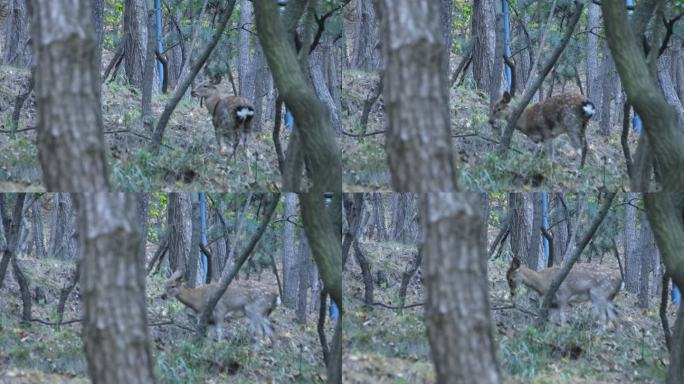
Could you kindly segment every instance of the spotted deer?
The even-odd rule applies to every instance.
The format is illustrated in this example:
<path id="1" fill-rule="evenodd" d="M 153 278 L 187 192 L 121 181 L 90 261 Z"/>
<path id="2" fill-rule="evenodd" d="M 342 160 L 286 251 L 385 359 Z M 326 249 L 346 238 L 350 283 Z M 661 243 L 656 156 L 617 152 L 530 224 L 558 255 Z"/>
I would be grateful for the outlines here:
<path id="1" fill-rule="evenodd" d="M 251 130 L 251 124 L 255 110 L 253 104 L 248 100 L 239 96 L 230 96 L 222 94 L 218 87 L 220 81 L 220 77 L 216 77 L 201 83 L 191 91 L 191 96 L 200 98 L 200 106 L 204 100 L 206 108 L 212 117 L 212 123 L 215 130 L 215 134 L 221 153 L 227 153 L 234 158 L 240 141 L 246 146 L 247 137 Z M 228 152 L 229 148 L 227 144 L 230 144 L 232 152 Z"/>
<path id="2" fill-rule="evenodd" d="M 273 334 L 268 317 L 276 306 L 280 304 L 280 297 L 277 290 L 261 289 L 239 285 L 234 281 L 227 289 L 216 305 L 209 323 L 215 329 L 218 341 L 222 339 L 223 322 L 227 319 L 233 319 L 245 316 L 250 320 L 252 331 L 258 336 L 268 337 L 273 345 Z M 211 295 L 218 289 L 218 283 L 213 283 L 195 288 L 188 288 L 182 279 L 182 272 L 176 271 L 165 284 L 165 291 L 160 297 L 164 300 L 171 297 L 175 298 L 198 314 L 202 312 L 207 304 Z"/>
<path id="3" fill-rule="evenodd" d="M 553 150 L 552 139 L 564 133 L 568 134 L 571 144 L 581 156 L 580 168 L 584 165 L 588 148 L 585 133 L 588 121 L 596 112 L 594 104 L 584 96 L 574 93 L 564 93 L 551 97 L 524 110 L 517 122 L 515 128 L 527 136 L 536 143 L 542 142 L 546 145 L 548 154 L 553 158 Z M 495 127 L 496 120 L 503 119 L 509 120 L 512 110 L 510 106 L 511 96 L 507 91 L 495 104 L 491 112 L 489 123 Z"/>
<path id="4" fill-rule="evenodd" d="M 552 313 L 560 315 L 561 324 L 565 323 L 565 313 L 571 303 L 591 301 L 594 309 L 594 314 L 606 323 L 616 320 L 616 314 L 612 301 L 620 290 L 622 283 L 622 279 L 618 273 L 607 273 L 600 271 L 577 266 L 569 271 L 569 273 L 558 289 L 552 303 Z M 549 290 L 552 280 L 561 271 L 558 266 L 536 271 L 521 264 L 518 258 L 514 257 L 507 272 L 506 276 L 510 291 L 511 298 L 515 297 L 518 285 L 522 284 L 535 291 L 539 296 L 543 296 Z"/>

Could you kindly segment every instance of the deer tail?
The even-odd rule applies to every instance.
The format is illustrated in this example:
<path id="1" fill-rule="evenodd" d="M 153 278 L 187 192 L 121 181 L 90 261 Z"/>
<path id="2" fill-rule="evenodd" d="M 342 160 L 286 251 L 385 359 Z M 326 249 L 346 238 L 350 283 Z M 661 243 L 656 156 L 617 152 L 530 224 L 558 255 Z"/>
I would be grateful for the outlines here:
<path id="1" fill-rule="evenodd" d="M 586 100 L 582 103 L 581 108 L 585 118 L 590 118 L 596 113 L 596 109 L 594 104 L 590 101 Z"/>

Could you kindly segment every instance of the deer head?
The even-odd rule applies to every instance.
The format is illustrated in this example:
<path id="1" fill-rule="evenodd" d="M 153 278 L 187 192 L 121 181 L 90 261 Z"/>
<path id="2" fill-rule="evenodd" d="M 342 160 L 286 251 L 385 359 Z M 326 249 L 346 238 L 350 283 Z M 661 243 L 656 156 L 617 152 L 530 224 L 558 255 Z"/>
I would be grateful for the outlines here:
<path id="1" fill-rule="evenodd" d="M 216 327 L 217 337 L 221 341 L 223 324 L 227 314 L 231 312 L 232 318 L 246 316 L 250 321 L 252 329 L 257 335 L 270 338 L 273 344 L 272 332 L 268 318 L 273 309 L 281 302 L 277 291 L 267 291 L 242 287 L 233 283 L 227 289 L 217 304 L 212 314 L 210 323 Z M 218 283 L 213 283 L 195 288 L 190 288 L 185 285 L 182 279 L 182 273 L 177 270 L 165 284 L 165 291 L 160 298 L 165 299 L 173 296 L 196 313 L 202 312 L 206 306 L 210 297 L 218 288 Z"/>
<path id="2" fill-rule="evenodd" d="M 524 110 L 517 122 L 515 128 L 527 136 L 536 143 L 543 142 L 547 147 L 547 151 L 553 159 L 552 139 L 564 133 L 568 134 L 571 144 L 581 156 L 580 166 L 583 166 L 586 158 L 587 146 L 585 132 L 588 121 L 596 112 L 594 104 L 585 97 L 574 93 L 565 93 L 551 97 Z M 510 105 L 512 97 L 508 92 L 504 92 L 503 96 L 495 103 L 491 111 L 489 122 L 494 128 L 497 120 L 503 119 L 507 120 L 511 118 L 512 109 Z"/>

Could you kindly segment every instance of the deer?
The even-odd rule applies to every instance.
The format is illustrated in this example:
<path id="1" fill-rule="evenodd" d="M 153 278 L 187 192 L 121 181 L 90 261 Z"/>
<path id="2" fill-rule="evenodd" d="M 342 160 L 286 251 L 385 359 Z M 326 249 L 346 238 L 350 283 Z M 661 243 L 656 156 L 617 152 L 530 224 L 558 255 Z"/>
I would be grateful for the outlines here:
<path id="1" fill-rule="evenodd" d="M 612 301 L 620 290 L 622 283 L 621 275 L 614 273 L 607 274 L 599 271 L 579 267 L 571 270 L 558 289 L 552 303 L 552 310 L 554 314 L 559 314 L 561 324 L 565 324 L 566 320 L 565 313 L 571 303 L 577 303 L 591 301 L 595 315 L 606 323 L 613 322 L 616 317 L 616 313 Z M 507 272 L 506 277 L 510 290 L 511 300 L 515 297 L 517 288 L 521 283 L 534 291 L 542 297 L 549 289 L 552 279 L 561 271 L 558 266 L 536 271 L 521 264 L 518 258 L 514 257 Z"/>
<path id="2" fill-rule="evenodd" d="M 571 144 L 581 157 L 580 168 L 584 166 L 588 149 L 585 132 L 589 119 L 597 112 L 594 105 L 588 98 L 576 93 L 565 93 L 556 95 L 525 109 L 516 123 L 515 128 L 536 143 L 546 143 L 547 151 L 553 162 L 553 150 L 552 139 L 566 132 L 570 139 Z M 510 119 L 512 111 L 510 104 L 512 98 L 510 92 L 504 92 L 502 96 L 494 105 L 491 111 L 489 122 L 495 129 L 496 119 Z"/>
<path id="3" fill-rule="evenodd" d="M 224 145 L 224 141 L 232 145 L 232 151 L 228 157 L 235 157 L 238 145 L 241 140 L 246 148 L 247 135 L 251 132 L 251 125 L 255 112 L 254 106 L 250 101 L 243 97 L 237 96 L 229 96 L 222 94 L 218 87 L 221 81 L 221 76 L 216 76 L 201 83 L 192 89 L 191 96 L 199 98 L 201 107 L 203 101 L 209 113 L 212 117 L 212 123 L 214 127 L 216 139 L 218 143 L 221 153 L 228 153 L 228 145 Z"/>
<path id="4" fill-rule="evenodd" d="M 209 322 L 211 326 L 215 328 L 218 342 L 222 340 L 222 325 L 226 318 L 234 319 L 245 316 L 249 319 L 253 333 L 264 338 L 268 337 L 274 346 L 273 332 L 268 317 L 280 302 L 280 297 L 277 291 L 267 291 L 235 285 L 229 285 L 227 289 L 216 305 Z M 210 297 L 220 286 L 216 283 L 212 283 L 195 288 L 187 287 L 182 278 L 182 272 L 177 270 L 164 285 L 165 292 L 160 296 L 164 300 L 173 297 L 198 314 L 202 313 Z"/>

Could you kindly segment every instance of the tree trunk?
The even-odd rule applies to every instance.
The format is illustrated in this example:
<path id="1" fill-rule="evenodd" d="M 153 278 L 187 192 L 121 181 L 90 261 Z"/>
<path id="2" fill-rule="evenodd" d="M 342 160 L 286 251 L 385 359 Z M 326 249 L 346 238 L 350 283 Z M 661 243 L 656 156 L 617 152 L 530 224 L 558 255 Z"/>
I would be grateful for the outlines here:
<path id="1" fill-rule="evenodd" d="M 341 191 L 341 152 L 334 139 L 334 134 L 325 106 L 316 96 L 315 92 L 311 87 L 297 57 L 293 44 L 289 40 L 289 34 L 279 19 L 277 2 L 263 1 L 254 3 L 257 29 L 260 41 L 282 99 L 291 111 L 296 122 L 304 153 L 307 159 L 307 173 L 313 184 L 309 192 L 322 193 L 326 191 Z M 299 178 L 299 167 L 295 167 L 295 175 L 285 173 L 284 180 Z M 293 183 L 288 182 L 286 186 L 284 181 L 284 188 L 288 191 L 294 191 L 286 187 Z"/>
<path id="2" fill-rule="evenodd" d="M 300 274 L 298 270 L 297 257 L 295 253 L 295 234 L 296 226 L 295 222 L 297 210 L 297 195 L 293 193 L 286 193 L 284 197 L 283 228 L 282 272 L 283 276 L 283 304 L 290 309 L 294 309 L 297 301 L 297 290 L 299 287 Z"/>
<path id="3" fill-rule="evenodd" d="M 109 190 L 108 172 L 106 162 L 101 103 L 101 89 L 95 38 L 92 34 L 90 0 L 71 1 L 61 0 L 35 0 L 33 37 L 36 47 L 36 96 L 38 107 L 38 147 L 45 187 L 49 191 L 76 191 L 83 192 Z"/>
<path id="4" fill-rule="evenodd" d="M 376 47 L 378 43 L 377 30 L 377 20 L 374 8 L 371 0 L 359 0 L 356 2 L 355 19 L 352 30 L 352 50 L 350 63 L 351 69 L 356 69 L 368 72 L 375 71 L 380 68 L 380 59 Z"/>
<path id="5" fill-rule="evenodd" d="M 30 44 L 30 34 L 29 25 L 30 27 L 29 13 L 26 0 L 8 0 L 6 3 L 9 14 L 5 26 L 2 62 L 5 65 L 11 65 L 19 67 L 30 67 L 32 59 L 32 48 Z"/>
<path id="6" fill-rule="evenodd" d="M 654 264 L 654 260 L 657 252 L 654 242 L 653 234 L 646 216 L 642 214 L 641 225 L 639 236 L 639 250 L 638 255 L 640 258 L 640 268 L 638 302 L 639 307 L 644 308 L 648 308 L 649 304 L 650 294 L 649 287 L 650 289 L 650 273 Z"/>
<path id="7" fill-rule="evenodd" d="M 14 208 L 11 217 L 6 208 L 6 197 L 11 195 L 0 195 L 0 217 L 4 231 L 5 248 L 3 251 L 3 255 L 0 261 L 0 288 L 2 288 L 8 265 L 15 254 L 20 234 L 22 230 L 23 216 L 23 209 L 25 201 L 25 193 L 18 193 L 16 197 Z"/>
<path id="8" fill-rule="evenodd" d="M 526 194 L 516 193 L 511 193 L 509 196 L 509 213 L 511 216 L 511 227 L 509 239 L 513 256 L 517 257 L 525 262 L 529 262 L 528 257 L 530 252 L 529 235 L 531 231 L 530 227 L 530 223 L 527 216 L 526 199 Z M 528 265 L 530 267 L 534 266 Z"/>
<path id="9" fill-rule="evenodd" d="M 35 249 L 35 255 L 40 259 L 44 259 L 46 256 L 44 238 L 43 214 L 40 202 L 37 200 L 31 208 L 32 212 L 33 238 Z M 38 199 L 38 196 L 35 197 Z"/>
<path id="10" fill-rule="evenodd" d="M 363 278 L 364 288 L 364 300 L 365 304 L 370 306 L 373 302 L 374 292 L 374 285 L 372 273 L 371 269 L 371 265 L 363 253 L 357 240 L 353 244 L 355 258 L 361 269 Z"/>
<path id="11" fill-rule="evenodd" d="M 185 276 L 188 282 L 191 282 L 189 286 L 195 287 L 203 285 L 205 277 L 199 268 L 200 260 L 200 247 L 199 247 L 201 239 L 200 226 L 201 216 L 197 194 L 192 193 L 188 193 L 188 198 L 191 202 L 191 220 L 190 245 L 186 260 L 186 269 L 187 275 Z"/>
<path id="12" fill-rule="evenodd" d="M 684 287 L 684 255 L 681 251 L 684 247 L 684 224 L 682 220 L 684 213 L 684 195 L 680 193 L 668 193 L 661 192 L 644 194 L 646 210 L 658 248 L 667 270 L 674 283 L 680 287 Z M 671 340 L 670 357 L 670 364 L 667 375 L 666 383 L 675 384 L 684 382 L 684 306 L 680 305 Z M 663 177 L 670 177 L 666 173 Z"/>
<path id="13" fill-rule="evenodd" d="M 586 96 L 596 104 L 600 97 L 600 84 L 598 80 L 600 74 L 599 71 L 599 58 L 598 54 L 599 50 L 600 5 L 589 3 L 588 8 L 588 28 L 586 52 L 587 56 L 586 71 L 586 86 L 587 94 Z"/>
<path id="14" fill-rule="evenodd" d="M 625 290 L 632 293 L 637 293 L 639 289 L 639 283 L 640 259 L 637 250 L 637 210 L 636 206 L 640 199 L 639 194 L 634 192 L 627 192 L 627 205 L 625 205 L 624 231 L 625 277 Z"/>
<path id="15" fill-rule="evenodd" d="M 295 270 L 295 272 L 298 276 L 296 282 L 298 284 L 296 293 L 296 316 L 298 324 L 306 324 L 307 306 L 307 295 L 310 284 L 311 271 L 312 267 L 311 262 L 311 255 L 310 250 L 306 236 L 302 230 L 300 237 L 299 248 L 297 252 L 297 262 L 298 266 Z M 317 296 L 310 296 L 313 298 Z"/>
<path id="16" fill-rule="evenodd" d="M 124 67 L 127 80 L 129 84 L 139 90 L 143 88 L 143 71 L 145 60 L 145 48 L 147 44 L 147 16 L 145 0 L 125 0 L 124 7 L 124 13 L 123 30 L 125 42 L 124 49 Z"/>
<path id="17" fill-rule="evenodd" d="M 393 190 L 418 192 L 437 191 L 458 191 L 456 163 L 452 152 L 450 119 L 448 101 L 448 69 L 443 58 L 444 48 L 439 16 L 440 4 L 436 1 L 423 3 L 412 0 L 391 1 L 387 0 L 377 0 L 375 9 L 381 17 L 381 42 L 386 63 L 384 82 L 384 95 L 388 124 L 386 139 L 386 150 L 391 171 Z"/>
<path id="18" fill-rule="evenodd" d="M 489 299 L 487 285 L 486 252 L 483 246 L 483 241 L 481 209 L 478 194 L 426 194 L 421 201 L 425 238 L 423 246 L 423 270 L 426 289 L 425 314 L 428 337 L 438 383 L 498 383 L 501 379 L 496 358 L 495 344 L 490 316 Z"/>
<path id="19" fill-rule="evenodd" d="M 96 58 L 97 62 L 96 66 L 98 75 L 101 73 L 102 67 L 101 69 L 103 35 L 104 25 L 104 0 L 91 0 L 91 6 L 94 30 L 95 30 L 96 50 Z"/>
<path id="20" fill-rule="evenodd" d="M 248 28 L 249 24 L 253 23 L 253 9 L 251 1 L 245 0 L 240 0 L 240 12 L 239 23 L 243 28 L 238 31 L 238 55 L 239 91 L 240 95 L 250 100 L 254 100 L 254 93 L 255 71 L 253 65 L 252 54 L 250 53 L 251 39 L 251 33 Z"/>
<path id="21" fill-rule="evenodd" d="M 543 264 L 544 257 L 540 251 L 543 249 L 541 238 L 542 234 L 541 229 L 543 222 L 542 197 L 541 192 L 535 192 L 531 194 L 533 210 L 533 215 L 532 224 L 530 229 L 529 246 L 529 252 L 527 256 L 527 265 L 536 270 L 543 268 Z"/>
<path id="22" fill-rule="evenodd" d="M 681 171 L 681 166 L 684 162 L 684 138 L 677 123 L 677 113 L 673 107 L 669 105 L 663 96 L 645 59 L 642 48 L 637 43 L 633 29 L 626 23 L 627 17 L 625 8 L 619 0 L 601 1 L 607 39 L 623 86 L 627 94 L 628 100 L 643 120 L 643 124 L 655 162 L 661 175 L 661 190 L 667 192 L 684 190 L 684 176 Z"/>
<path id="23" fill-rule="evenodd" d="M 495 39 L 496 41 L 495 31 L 494 6 L 492 0 L 474 0 L 471 18 L 471 35 L 474 39 L 472 66 L 474 79 L 477 88 L 484 91 L 488 91 L 490 87 L 491 74 L 494 61 Z"/>
<path id="24" fill-rule="evenodd" d="M 78 207 L 80 242 L 83 255 L 81 281 L 84 311 L 83 336 L 90 379 L 96 383 L 154 383 L 154 362 L 151 352 L 146 316 L 144 256 L 141 251 L 141 239 L 137 223 L 135 199 L 133 194 L 115 194 L 94 193 L 75 195 Z"/>
<path id="25" fill-rule="evenodd" d="M 157 49 L 157 33 L 155 15 L 154 9 L 150 7 L 150 11 L 146 13 L 147 31 L 145 43 L 146 43 L 146 57 L 143 63 L 144 69 L 142 74 L 141 85 L 142 94 L 141 101 L 141 123 L 143 130 L 146 134 L 152 134 L 154 127 L 154 119 L 151 104 L 154 79 L 156 58 L 155 53 Z"/>
<path id="26" fill-rule="evenodd" d="M 192 210 L 190 201 L 185 193 L 170 193 L 168 201 L 168 213 L 167 217 L 169 232 L 169 254 L 168 258 L 171 271 L 182 271 L 188 284 L 194 284 L 194 280 L 189 280 L 186 261 L 190 251 L 191 234 L 192 228 L 191 210 Z"/>

